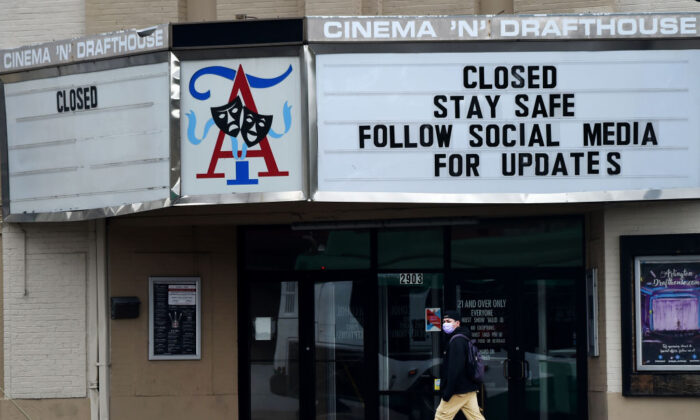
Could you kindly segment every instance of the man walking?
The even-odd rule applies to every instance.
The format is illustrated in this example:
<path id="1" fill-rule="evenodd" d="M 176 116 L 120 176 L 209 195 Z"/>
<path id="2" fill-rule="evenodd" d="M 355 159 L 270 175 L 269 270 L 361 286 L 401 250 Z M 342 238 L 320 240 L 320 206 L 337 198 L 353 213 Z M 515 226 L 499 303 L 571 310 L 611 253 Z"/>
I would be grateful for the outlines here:
<path id="1" fill-rule="evenodd" d="M 458 411 L 462 411 L 468 420 L 486 420 L 480 411 L 477 400 L 477 391 L 480 386 L 470 380 L 466 371 L 466 361 L 468 356 L 470 333 L 468 328 L 461 326 L 461 316 L 457 310 L 448 310 L 443 313 L 442 329 L 449 339 L 443 357 L 440 385 L 442 399 L 436 411 L 435 420 L 452 420 Z M 464 335 L 465 337 L 454 336 L 458 334 Z"/>

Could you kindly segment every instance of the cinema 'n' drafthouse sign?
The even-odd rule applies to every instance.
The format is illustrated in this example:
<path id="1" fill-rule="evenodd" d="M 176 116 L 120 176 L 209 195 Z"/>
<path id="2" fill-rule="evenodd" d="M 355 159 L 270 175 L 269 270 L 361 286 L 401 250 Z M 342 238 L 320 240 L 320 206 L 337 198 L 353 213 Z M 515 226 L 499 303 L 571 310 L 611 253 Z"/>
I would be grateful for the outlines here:
<path id="1" fill-rule="evenodd" d="M 389 53 L 317 54 L 316 61 L 318 140 L 318 189 L 315 199 L 482 202 L 538 202 L 640 199 L 700 196 L 700 174 L 695 163 L 700 154 L 700 50 L 638 50 L 634 51 L 564 51 L 456 53 Z M 327 25 L 319 21 L 316 29 L 325 31 L 325 36 L 354 36 L 352 19 Z M 696 33 L 695 21 L 676 19 L 677 29 Z M 663 27 L 660 20 L 643 27 L 644 31 Z M 376 25 L 366 25 L 363 30 L 376 36 Z M 393 26 L 389 23 L 381 30 L 390 37 Z M 416 35 L 423 24 L 415 24 Z"/>
<path id="2" fill-rule="evenodd" d="M 167 49 L 169 45 L 168 33 L 169 25 L 165 24 L 139 30 L 132 29 L 95 35 L 4 50 L 0 50 L 0 73 L 21 71 L 34 68 L 50 66 L 81 61 L 102 59 Z"/>
<path id="3" fill-rule="evenodd" d="M 671 37 L 676 38 L 698 37 L 698 13 L 679 14 L 663 13 L 662 14 L 558 15 L 532 15 L 510 16 L 506 15 L 460 16 L 408 16 L 356 17 L 307 17 L 308 41 L 313 42 L 354 42 L 361 41 L 386 42 L 498 40 L 594 39 L 657 38 Z"/>

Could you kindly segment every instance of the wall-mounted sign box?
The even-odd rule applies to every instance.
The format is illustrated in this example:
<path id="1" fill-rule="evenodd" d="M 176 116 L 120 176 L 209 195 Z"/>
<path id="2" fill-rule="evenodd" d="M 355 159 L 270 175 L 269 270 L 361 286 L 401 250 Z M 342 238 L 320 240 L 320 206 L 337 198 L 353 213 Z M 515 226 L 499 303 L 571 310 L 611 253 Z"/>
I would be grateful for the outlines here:
<path id="1" fill-rule="evenodd" d="M 652 256 L 635 258 L 635 307 L 636 367 L 637 371 L 700 371 L 700 256 Z"/>
<path id="2" fill-rule="evenodd" d="M 314 200 L 325 201 L 491 202 L 497 203 L 595 201 L 700 197 L 700 174 L 696 162 L 700 156 L 700 50 L 547 51 L 390 53 L 391 45 L 376 52 L 326 53 L 328 46 L 319 46 L 315 61 L 318 180 Z"/>
<path id="3" fill-rule="evenodd" d="M 52 216 L 69 219 L 71 213 L 92 212 L 98 217 L 117 213 L 125 206 L 148 208 L 149 204 L 156 203 L 155 207 L 162 207 L 170 195 L 170 69 L 168 61 L 106 70 L 6 83 L 3 88 L 7 138 L 4 199 L 3 204 L 7 221 L 51 220 Z"/>
<path id="4" fill-rule="evenodd" d="M 199 277 L 150 277 L 149 282 L 149 360 L 178 360 L 201 359 L 201 282 Z"/>
<path id="5" fill-rule="evenodd" d="M 679 234 L 672 235 L 620 236 L 620 276 L 621 288 L 620 309 L 622 338 L 621 347 L 622 377 L 622 392 L 624 396 L 700 396 L 700 298 L 700 234 Z"/>
<path id="6" fill-rule="evenodd" d="M 181 79 L 182 93 L 180 131 L 182 196 L 177 203 L 183 204 L 294 200 L 304 200 L 305 168 L 303 164 L 305 147 L 304 128 L 305 102 L 302 98 L 301 85 L 301 59 L 297 56 L 287 57 L 266 57 L 220 60 L 181 61 Z"/>

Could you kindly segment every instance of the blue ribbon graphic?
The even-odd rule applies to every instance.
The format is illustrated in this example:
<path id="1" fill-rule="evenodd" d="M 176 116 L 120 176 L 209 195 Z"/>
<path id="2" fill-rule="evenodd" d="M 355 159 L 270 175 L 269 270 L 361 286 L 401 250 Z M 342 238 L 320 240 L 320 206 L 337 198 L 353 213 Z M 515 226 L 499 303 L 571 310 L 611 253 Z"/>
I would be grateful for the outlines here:
<path id="1" fill-rule="evenodd" d="M 186 115 L 188 118 L 188 125 L 187 136 L 190 143 L 197 145 L 202 142 L 207 135 L 214 122 L 213 118 L 210 118 L 205 125 L 204 131 L 203 135 L 201 139 L 197 138 L 195 133 L 196 125 L 196 116 L 194 111 L 190 110 Z"/>
<path id="2" fill-rule="evenodd" d="M 210 96 L 210 91 L 200 92 L 196 91 L 195 82 L 199 77 L 210 74 L 220 76 L 233 81 L 236 75 L 236 70 L 221 66 L 210 66 L 198 70 L 192 77 L 189 84 L 189 90 L 191 95 L 196 99 L 201 100 L 207 100 Z M 278 77 L 266 79 L 246 74 L 246 77 L 251 88 L 266 88 L 274 86 L 286 79 L 292 71 L 292 66 L 290 65 L 286 71 Z"/>
<path id="3" fill-rule="evenodd" d="M 285 127 L 285 131 L 281 134 L 277 134 L 274 130 L 270 129 L 267 136 L 277 139 L 281 137 L 288 132 L 291 126 L 291 107 L 286 100 L 283 107 L 283 116 Z"/>

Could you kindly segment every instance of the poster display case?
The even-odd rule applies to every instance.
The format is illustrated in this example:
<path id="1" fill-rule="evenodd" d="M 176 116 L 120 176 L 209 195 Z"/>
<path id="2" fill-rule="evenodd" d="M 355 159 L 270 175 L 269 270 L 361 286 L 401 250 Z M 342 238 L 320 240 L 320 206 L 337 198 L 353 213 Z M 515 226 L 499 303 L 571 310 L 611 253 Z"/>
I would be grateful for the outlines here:
<path id="1" fill-rule="evenodd" d="M 641 371 L 700 371 L 700 256 L 655 256 L 635 258 L 635 287 L 636 345 L 636 368 Z"/>
<path id="2" fill-rule="evenodd" d="M 149 360 L 174 360 L 201 359 L 201 283 L 199 277 L 150 277 L 149 282 Z"/>
<path id="3" fill-rule="evenodd" d="M 622 390 L 624 396 L 700 396 L 700 235 L 696 234 L 620 236 L 620 264 L 622 355 Z"/>

